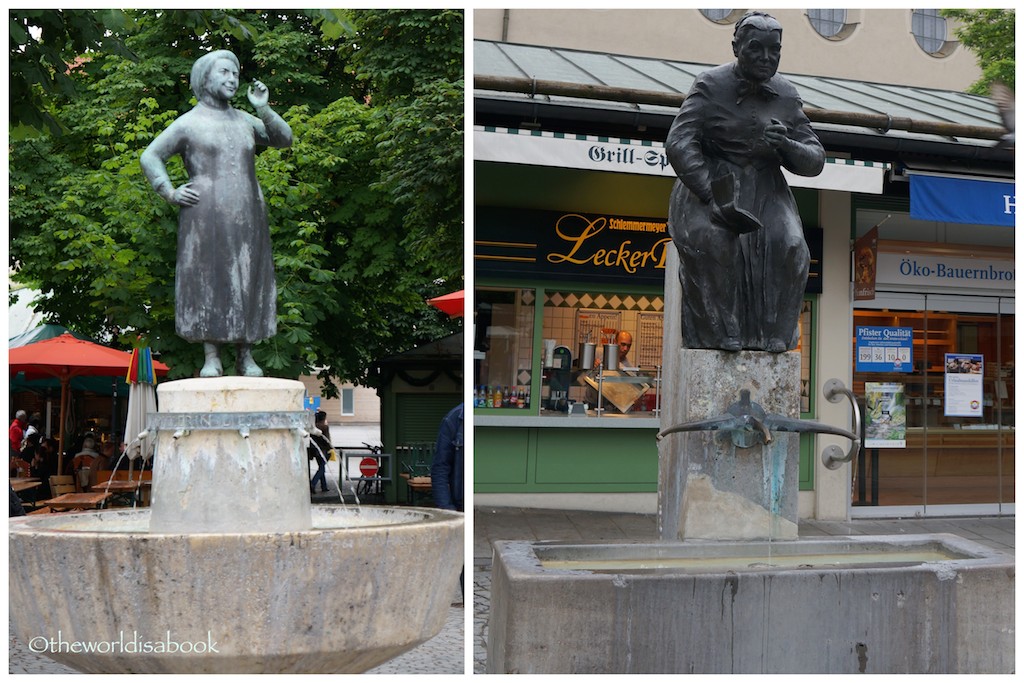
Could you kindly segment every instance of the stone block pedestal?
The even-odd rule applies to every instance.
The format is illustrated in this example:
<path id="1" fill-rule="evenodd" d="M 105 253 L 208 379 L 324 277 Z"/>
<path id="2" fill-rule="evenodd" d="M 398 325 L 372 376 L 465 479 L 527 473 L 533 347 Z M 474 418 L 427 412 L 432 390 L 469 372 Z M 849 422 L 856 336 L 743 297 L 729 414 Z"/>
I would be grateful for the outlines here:
<path id="1" fill-rule="evenodd" d="M 158 388 L 160 412 L 183 416 L 182 425 L 194 419 L 198 428 L 163 429 L 158 432 L 153 478 L 151 531 L 188 533 L 233 532 L 287 532 L 311 528 L 307 457 L 302 435 L 296 428 L 261 428 L 269 413 L 281 415 L 302 413 L 305 388 L 302 382 L 273 378 L 226 377 L 185 379 L 161 384 Z M 207 429 L 223 413 L 253 415 L 250 429 Z"/>
<path id="2" fill-rule="evenodd" d="M 680 432 L 666 436 L 659 444 L 659 480 L 658 521 L 661 540 L 796 540 L 798 519 L 799 434 L 772 431 L 773 443 L 742 448 L 735 445 L 728 431 Z M 759 404 L 766 413 L 799 418 L 800 354 L 792 352 L 778 354 L 754 351 L 732 352 L 697 349 L 678 349 L 666 364 L 665 386 L 675 388 L 664 397 L 661 429 L 725 414 L 730 405 L 740 400 L 741 390 L 749 390 L 751 402 Z"/>

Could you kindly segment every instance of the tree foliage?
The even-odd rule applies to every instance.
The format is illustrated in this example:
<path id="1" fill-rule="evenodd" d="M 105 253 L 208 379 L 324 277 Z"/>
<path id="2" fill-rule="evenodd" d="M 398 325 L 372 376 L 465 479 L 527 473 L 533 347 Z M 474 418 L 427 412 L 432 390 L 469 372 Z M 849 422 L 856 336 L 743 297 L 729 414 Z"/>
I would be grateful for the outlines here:
<path id="1" fill-rule="evenodd" d="M 969 91 L 976 94 L 987 95 L 991 84 L 997 80 L 1013 90 L 1015 86 L 1015 9 L 945 9 L 940 12 L 945 17 L 956 19 L 962 24 L 956 30 L 956 34 L 961 43 L 975 54 L 982 71 L 982 77 L 970 87 Z"/>
<path id="2" fill-rule="evenodd" d="M 459 324 L 425 304 L 425 299 L 462 287 L 462 13 L 436 10 L 286 11 L 236 11 L 228 17 L 199 11 L 126 10 L 117 49 L 91 43 L 86 67 L 68 72 L 73 88 L 51 91 L 40 101 L 62 125 L 61 134 L 40 133 L 12 142 L 10 149 L 11 266 L 18 281 L 42 292 L 36 306 L 52 322 L 110 341 L 129 344 L 141 334 L 172 368 L 172 377 L 189 376 L 202 364 L 202 349 L 174 335 L 173 301 L 177 211 L 154 194 L 140 171 L 139 154 L 171 121 L 195 104 L 187 80 L 193 61 L 206 50 L 227 47 L 239 57 L 243 82 L 258 78 L 267 84 L 276 110 L 292 125 L 295 141 L 290 149 L 266 149 L 257 155 L 257 173 L 268 205 L 278 282 L 278 335 L 254 347 L 254 356 L 268 374 L 293 377 L 329 366 L 331 375 L 355 382 L 368 382 L 371 362 L 459 329 Z M 167 167 L 176 185 L 185 180 L 185 169 L 176 157 Z M 78 51 L 70 41 L 57 51 L 67 61 Z M 249 109 L 243 94 L 232 104 Z M 390 35 L 390 42 L 363 38 Z"/>

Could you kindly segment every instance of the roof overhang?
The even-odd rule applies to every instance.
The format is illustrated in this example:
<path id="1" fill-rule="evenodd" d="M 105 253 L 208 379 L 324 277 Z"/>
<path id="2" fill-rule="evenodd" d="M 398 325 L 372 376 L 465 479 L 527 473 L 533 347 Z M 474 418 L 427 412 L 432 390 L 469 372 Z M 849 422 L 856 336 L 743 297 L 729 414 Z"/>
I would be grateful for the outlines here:
<path id="1" fill-rule="evenodd" d="M 474 80 L 489 84 L 474 90 L 475 123 L 521 127 L 532 126 L 545 130 L 662 139 L 679 107 L 696 76 L 710 65 L 477 40 L 474 44 Z M 966 93 L 784 73 L 798 88 L 813 126 L 828 151 L 850 153 L 858 158 L 883 161 L 935 157 L 985 166 L 1013 167 L 1014 151 L 994 146 L 1002 124 L 995 101 Z M 502 88 L 501 82 L 520 84 L 526 79 L 533 83 L 551 82 L 566 85 L 559 91 L 544 92 L 528 87 Z M 839 114 L 839 120 L 871 122 L 862 124 L 814 120 L 813 111 Z M 890 124 L 904 121 L 914 124 L 900 128 Z"/>

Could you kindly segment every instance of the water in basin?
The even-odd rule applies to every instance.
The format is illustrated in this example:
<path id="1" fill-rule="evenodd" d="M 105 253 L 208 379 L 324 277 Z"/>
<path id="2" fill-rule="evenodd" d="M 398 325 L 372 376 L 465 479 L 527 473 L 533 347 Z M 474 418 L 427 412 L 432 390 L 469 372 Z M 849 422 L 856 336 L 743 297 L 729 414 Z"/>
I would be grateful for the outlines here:
<path id="1" fill-rule="evenodd" d="M 904 565 L 959 559 L 959 556 L 938 549 L 916 550 L 897 551 L 872 551 L 816 554 L 812 555 L 795 554 L 764 556 L 707 557 L 588 559 L 542 560 L 542 566 L 548 569 L 590 570 L 597 573 L 648 572 L 665 571 L 704 572 L 758 570 L 778 568 L 795 569 L 806 569 L 861 566 Z"/>

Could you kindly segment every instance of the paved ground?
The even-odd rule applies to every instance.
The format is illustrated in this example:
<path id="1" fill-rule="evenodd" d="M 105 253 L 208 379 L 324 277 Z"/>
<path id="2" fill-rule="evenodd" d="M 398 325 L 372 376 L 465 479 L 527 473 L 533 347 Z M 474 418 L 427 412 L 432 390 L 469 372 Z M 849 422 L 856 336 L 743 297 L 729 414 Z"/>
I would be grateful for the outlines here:
<path id="1" fill-rule="evenodd" d="M 657 539 L 656 519 L 654 515 L 512 508 L 476 507 L 474 515 L 474 578 L 473 673 L 485 673 L 486 663 L 487 622 L 490 604 L 491 542 L 497 540 L 598 540 L 613 541 Z M 838 522 L 804 521 L 799 526 L 799 536 L 874 535 L 932 533 L 952 533 L 1013 555 L 1015 548 L 1015 518 L 1011 517 L 878 519 Z"/>

